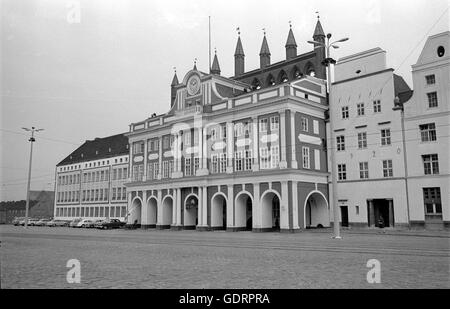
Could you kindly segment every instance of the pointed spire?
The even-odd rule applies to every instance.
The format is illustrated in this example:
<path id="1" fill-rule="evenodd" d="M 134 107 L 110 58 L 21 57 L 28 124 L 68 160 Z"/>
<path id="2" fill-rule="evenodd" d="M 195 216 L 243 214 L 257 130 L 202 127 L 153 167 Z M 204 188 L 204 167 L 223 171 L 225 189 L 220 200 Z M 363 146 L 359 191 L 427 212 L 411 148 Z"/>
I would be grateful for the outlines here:
<path id="1" fill-rule="evenodd" d="M 221 69 L 220 71 L 220 67 L 217 56 L 217 50 L 215 50 L 215 53 L 211 70 L 210 69 L 211 74 L 213 74 L 220 75 Z"/>
<path id="2" fill-rule="evenodd" d="M 263 29 L 264 31 L 264 35 L 262 44 L 260 52 L 260 56 L 263 55 L 269 55 L 269 56 L 271 55 L 270 52 L 266 37 L 266 33 L 265 29 Z"/>
<path id="3" fill-rule="evenodd" d="M 176 69 L 174 66 L 174 76 L 172 81 L 171 86 L 176 86 L 180 83 L 179 82 L 176 72 Z"/>
<path id="4" fill-rule="evenodd" d="M 243 49 L 241 40 L 240 35 L 240 31 L 239 27 L 237 28 L 238 34 L 238 40 L 236 45 L 235 54 L 233 55 L 238 56 L 245 56 Z"/>
<path id="5" fill-rule="evenodd" d="M 285 47 L 297 47 L 296 41 L 293 33 L 292 28 L 291 22 L 289 22 L 290 27 L 287 40 Z"/>
<path id="6" fill-rule="evenodd" d="M 197 59 L 196 57 L 194 60 L 194 65 L 193 70 L 197 70 L 197 65 L 196 67 Z"/>
<path id="7" fill-rule="evenodd" d="M 321 36 L 325 37 L 325 35 L 324 31 L 320 22 L 320 17 L 318 14 L 317 18 L 318 18 L 315 29 L 313 36 L 313 38 L 315 38 Z"/>

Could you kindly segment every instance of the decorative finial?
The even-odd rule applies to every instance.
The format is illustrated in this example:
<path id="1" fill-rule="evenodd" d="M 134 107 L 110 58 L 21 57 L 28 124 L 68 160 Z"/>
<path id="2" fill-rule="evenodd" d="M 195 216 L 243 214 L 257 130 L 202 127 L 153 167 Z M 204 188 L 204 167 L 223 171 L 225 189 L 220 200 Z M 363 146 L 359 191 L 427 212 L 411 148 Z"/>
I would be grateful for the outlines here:
<path id="1" fill-rule="evenodd" d="M 290 28 L 292 28 L 292 24 L 290 20 L 289 23 Z"/>
<path id="2" fill-rule="evenodd" d="M 214 51 L 216 55 L 217 53 L 217 48 L 215 46 Z"/>
<path id="3" fill-rule="evenodd" d="M 237 27 L 236 30 L 237 31 L 239 36 L 240 36 L 241 32 L 240 31 L 240 27 Z"/>
<path id="4" fill-rule="evenodd" d="M 317 18 L 320 19 L 319 11 L 314 12 L 317 14 Z"/>
<path id="5" fill-rule="evenodd" d="M 266 35 L 266 28 L 261 29 L 263 30 L 264 36 Z"/>
<path id="6" fill-rule="evenodd" d="M 174 66 L 173 68 L 175 75 L 177 71 L 176 72 L 176 67 Z"/>
<path id="7" fill-rule="evenodd" d="M 195 66 L 197 62 L 197 58 L 194 58 L 194 66 Z"/>

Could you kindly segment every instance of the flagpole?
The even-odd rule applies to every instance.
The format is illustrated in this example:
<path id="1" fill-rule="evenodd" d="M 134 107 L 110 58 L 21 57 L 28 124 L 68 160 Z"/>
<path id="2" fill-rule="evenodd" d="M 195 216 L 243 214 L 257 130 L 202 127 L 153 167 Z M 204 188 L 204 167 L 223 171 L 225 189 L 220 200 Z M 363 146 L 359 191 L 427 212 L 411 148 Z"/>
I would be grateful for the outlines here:
<path id="1" fill-rule="evenodd" d="M 211 16 L 209 16 L 209 74 L 211 71 Z"/>

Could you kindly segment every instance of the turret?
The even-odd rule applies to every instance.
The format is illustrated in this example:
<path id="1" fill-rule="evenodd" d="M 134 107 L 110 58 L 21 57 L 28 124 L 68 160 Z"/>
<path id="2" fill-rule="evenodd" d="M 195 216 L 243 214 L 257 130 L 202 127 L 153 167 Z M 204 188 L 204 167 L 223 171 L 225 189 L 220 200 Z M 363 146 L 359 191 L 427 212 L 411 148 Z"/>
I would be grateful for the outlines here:
<path id="1" fill-rule="evenodd" d="M 297 46 L 294 35 L 292 29 L 292 25 L 290 25 L 290 27 L 286 44 L 285 46 L 286 50 L 286 60 L 288 60 L 296 57 L 297 55 Z"/>
<path id="2" fill-rule="evenodd" d="M 242 74 L 245 72 L 245 56 L 242 45 L 240 37 L 240 32 L 238 32 L 238 39 L 234 56 L 235 60 L 235 76 L 241 75 Z"/>
<path id="3" fill-rule="evenodd" d="M 172 108 L 175 102 L 176 96 L 176 87 L 179 83 L 176 72 L 176 69 L 174 75 L 171 85 L 171 106 Z"/>
<path id="4" fill-rule="evenodd" d="M 269 49 L 266 37 L 266 33 L 264 31 L 264 35 L 260 53 L 260 68 L 263 68 L 270 65 L 270 58 L 271 54 Z"/>

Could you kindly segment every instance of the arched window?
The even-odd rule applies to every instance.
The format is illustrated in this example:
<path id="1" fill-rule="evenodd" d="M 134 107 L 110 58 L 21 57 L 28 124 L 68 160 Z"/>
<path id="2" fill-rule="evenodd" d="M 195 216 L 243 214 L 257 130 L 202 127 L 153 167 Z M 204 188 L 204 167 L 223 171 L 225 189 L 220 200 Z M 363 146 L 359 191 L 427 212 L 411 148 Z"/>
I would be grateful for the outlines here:
<path id="1" fill-rule="evenodd" d="M 269 74 L 269 75 L 266 80 L 266 86 L 274 86 L 275 84 L 275 79 L 272 74 Z"/>
<path id="2" fill-rule="evenodd" d="M 281 70 L 278 75 L 278 78 L 277 79 L 279 83 L 284 83 L 289 81 L 289 79 L 285 71 L 283 70 Z"/>
<path id="3" fill-rule="evenodd" d="M 261 85 L 260 81 L 256 78 L 255 78 L 252 83 L 252 88 L 253 90 L 257 90 L 261 89 Z"/>

